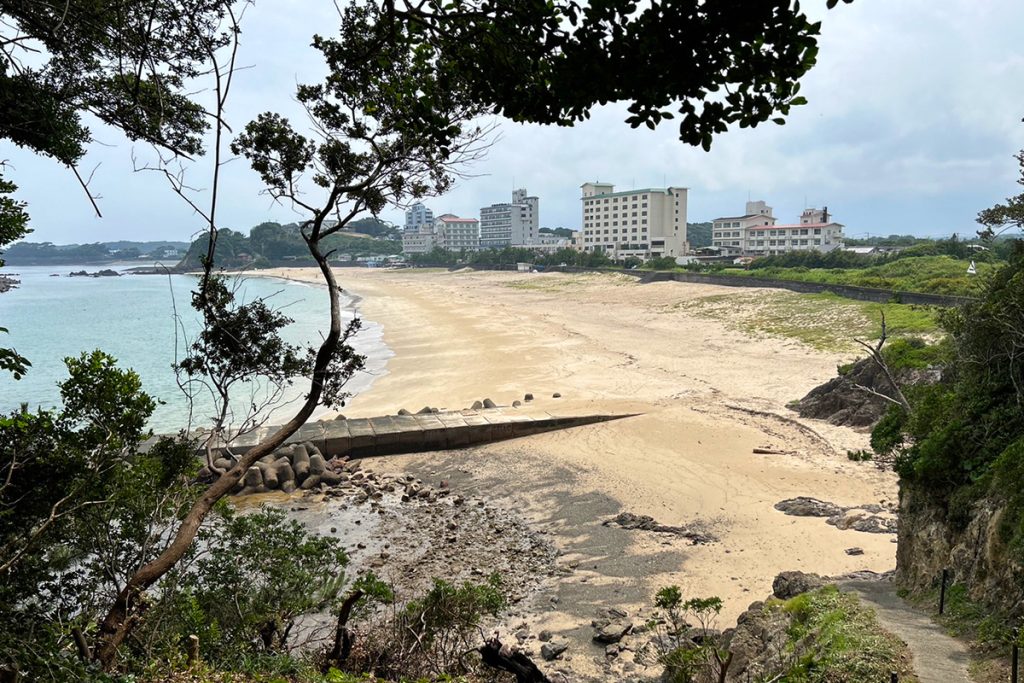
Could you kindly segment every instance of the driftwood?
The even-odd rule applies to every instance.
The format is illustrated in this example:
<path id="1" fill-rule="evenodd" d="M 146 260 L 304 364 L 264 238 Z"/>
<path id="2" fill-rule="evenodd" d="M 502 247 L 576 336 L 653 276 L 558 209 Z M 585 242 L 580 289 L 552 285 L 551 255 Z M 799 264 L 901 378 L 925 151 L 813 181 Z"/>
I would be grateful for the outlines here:
<path id="1" fill-rule="evenodd" d="M 512 673 L 516 678 L 516 683 L 550 683 L 550 681 L 529 658 L 519 652 L 503 646 L 496 636 L 486 641 L 478 650 L 481 655 L 483 663 L 492 668 Z"/>
<path id="2" fill-rule="evenodd" d="M 355 605 L 364 595 L 363 591 L 356 589 L 349 594 L 343 602 L 339 612 L 334 641 L 332 649 L 327 658 L 328 667 L 331 663 L 340 664 L 347 660 L 351 652 L 352 646 L 352 635 L 347 626 L 352 611 Z"/>

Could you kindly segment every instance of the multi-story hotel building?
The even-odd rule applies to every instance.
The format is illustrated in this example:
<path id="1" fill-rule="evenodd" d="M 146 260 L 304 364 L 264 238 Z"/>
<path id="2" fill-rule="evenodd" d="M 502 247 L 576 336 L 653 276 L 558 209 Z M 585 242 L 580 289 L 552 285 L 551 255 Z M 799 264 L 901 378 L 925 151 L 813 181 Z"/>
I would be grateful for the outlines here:
<path id="1" fill-rule="evenodd" d="M 404 232 L 414 232 L 418 233 L 425 232 L 429 233 L 433 232 L 433 227 L 434 219 L 433 212 L 420 202 L 416 202 L 406 211 L 405 218 Z"/>
<path id="2" fill-rule="evenodd" d="M 436 218 L 434 222 L 437 246 L 443 249 L 456 252 L 464 250 L 469 251 L 477 251 L 480 247 L 480 223 L 475 219 L 461 218 L 451 214 L 445 214 Z"/>
<path id="3" fill-rule="evenodd" d="M 613 184 L 599 183 L 585 183 L 582 187 L 582 250 L 587 251 L 603 250 L 611 259 L 618 261 L 632 256 L 644 259 L 681 256 L 687 251 L 686 236 L 687 187 L 653 188 L 616 192 Z"/>
<path id="4" fill-rule="evenodd" d="M 745 216 L 716 218 L 713 223 L 712 245 L 729 254 L 741 254 L 753 256 L 775 255 L 797 250 L 811 250 L 826 252 L 843 247 L 843 225 L 831 221 L 827 208 L 821 209 L 805 209 L 798 224 L 777 224 L 771 208 L 761 201 L 747 203 Z"/>
<path id="5" fill-rule="evenodd" d="M 502 248 L 508 246 L 527 246 L 535 242 L 539 234 L 539 197 L 527 196 L 527 189 L 519 189 L 512 192 L 512 201 L 481 208 L 480 231 L 480 249 Z"/>

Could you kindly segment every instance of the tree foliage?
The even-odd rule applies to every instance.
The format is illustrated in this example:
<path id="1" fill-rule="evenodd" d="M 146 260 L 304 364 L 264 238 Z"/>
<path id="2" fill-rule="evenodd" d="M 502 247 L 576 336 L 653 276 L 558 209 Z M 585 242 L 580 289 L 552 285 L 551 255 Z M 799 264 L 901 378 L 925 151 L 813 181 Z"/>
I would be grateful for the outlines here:
<path id="1" fill-rule="evenodd" d="M 765 0 L 760 2 L 672 0 L 641 5 L 633 0 L 614 0 L 584 4 L 573 1 L 510 3 L 498 0 L 412 1 L 386 0 L 384 20 L 374 25 L 371 40 L 392 41 L 399 25 L 407 28 L 446 73 L 458 74 L 466 83 L 465 96 L 512 120 L 567 126 L 587 118 L 596 104 L 627 102 L 627 124 L 654 128 L 663 121 L 677 119 L 680 140 L 709 149 L 715 136 L 734 124 L 749 128 L 772 119 L 781 124 L 794 106 L 806 103 L 799 93 L 799 79 L 816 63 L 820 23 L 812 22 L 792 0 Z"/>

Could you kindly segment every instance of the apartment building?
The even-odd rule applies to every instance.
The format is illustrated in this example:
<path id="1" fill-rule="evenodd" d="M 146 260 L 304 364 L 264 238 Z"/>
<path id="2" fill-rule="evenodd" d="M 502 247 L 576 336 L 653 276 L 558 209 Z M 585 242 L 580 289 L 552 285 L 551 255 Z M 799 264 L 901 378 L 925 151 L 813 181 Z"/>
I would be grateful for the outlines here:
<path id="1" fill-rule="evenodd" d="M 404 232 L 411 232 L 420 233 L 425 232 L 429 233 L 433 232 L 433 227 L 434 219 L 433 212 L 420 202 L 415 202 L 406 212 L 405 217 Z"/>
<path id="2" fill-rule="evenodd" d="M 436 234 L 436 245 L 440 248 L 456 252 L 464 250 L 469 251 L 477 251 L 480 247 L 480 223 L 475 219 L 463 218 L 450 214 L 445 214 L 436 218 L 434 222 Z"/>
<path id="3" fill-rule="evenodd" d="M 420 254 L 430 252 L 436 245 L 435 235 L 431 232 L 414 232 L 406 230 L 402 236 L 402 252 L 405 254 Z"/>
<path id="4" fill-rule="evenodd" d="M 613 260 L 619 261 L 631 256 L 643 259 L 682 256 L 687 250 L 686 234 L 687 198 L 688 189 L 683 187 L 653 188 L 616 192 L 613 184 L 594 182 L 582 184 L 582 235 L 580 244 L 583 251 L 603 250 Z"/>
<path id="5" fill-rule="evenodd" d="M 480 229 L 480 249 L 502 248 L 508 246 L 525 246 L 533 244 L 539 236 L 539 198 L 535 196 L 528 196 L 526 189 L 518 189 L 512 192 L 511 202 L 497 204 L 481 208 Z"/>
<path id="6" fill-rule="evenodd" d="M 713 225 L 712 244 L 726 254 L 757 256 L 774 255 L 797 250 L 813 250 L 824 252 L 843 247 L 843 225 L 830 220 L 828 209 L 806 209 L 801 215 L 799 224 L 778 224 L 772 214 L 771 207 L 767 207 L 763 201 L 747 202 L 745 216 L 715 218 Z"/>

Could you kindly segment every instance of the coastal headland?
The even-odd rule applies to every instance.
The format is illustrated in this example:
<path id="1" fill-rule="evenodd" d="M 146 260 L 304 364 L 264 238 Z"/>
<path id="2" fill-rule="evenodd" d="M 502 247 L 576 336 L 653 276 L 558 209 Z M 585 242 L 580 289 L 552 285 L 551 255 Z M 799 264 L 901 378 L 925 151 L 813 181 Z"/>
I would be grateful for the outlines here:
<path id="1" fill-rule="evenodd" d="M 896 476 L 869 463 L 850 461 L 846 452 L 867 447 L 866 433 L 799 418 L 785 405 L 835 375 L 837 365 L 857 356 L 850 349 L 825 350 L 785 336 L 753 332 L 722 315 L 721 297 L 734 297 L 748 307 L 796 294 L 672 282 L 641 284 L 627 276 L 458 271 L 347 269 L 339 272 L 340 287 L 359 298 L 359 314 L 383 326 L 384 341 L 395 353 L 370 389 L 353 397 L 343 411 L 349 418 L 372 417 L 428 406 L 458 410 L 486 397 L 506 407 L 532 393 L 534 408 L 565 415 L 638 413 L 636 417 L 466 449 L 374 459 L 373 469 L 386 474 L 409 474 L 493 499 L 521 514 L 560 551 L 559 568 L 532 606 L 523 606 L 523 619 L 536 630 L 587 631 L 596 610 L 615 606 L 641 616 L 659 587 L 678 583 L 689 596 L 718 595 L 724 602 L 721 624 L 728 625 L 753 602 L 771 593 L 773 577 L 785 569 L 837 576 L 860 570 L 883 572 L 895 567 L 895 534 L 863 533 L 813 517 L 788 516 L 773 506 L 783 500 L 810 496 L 846 509 L 892 509 L 896 502 Z M 717 541 L 696 546 L 684 537 L 608 522 L 622 513 L 650 516 L 661 525 L 703 529 Z M 270 276 L 317 282 L 318 271 L 298 268 L 263 271 Z M 701 303 L 710 296 L 717 303 L 712 317 Z"/>

